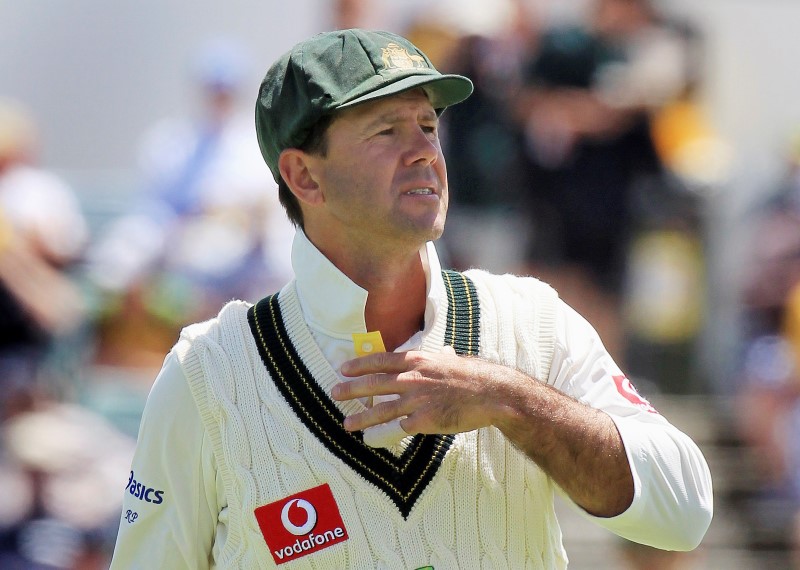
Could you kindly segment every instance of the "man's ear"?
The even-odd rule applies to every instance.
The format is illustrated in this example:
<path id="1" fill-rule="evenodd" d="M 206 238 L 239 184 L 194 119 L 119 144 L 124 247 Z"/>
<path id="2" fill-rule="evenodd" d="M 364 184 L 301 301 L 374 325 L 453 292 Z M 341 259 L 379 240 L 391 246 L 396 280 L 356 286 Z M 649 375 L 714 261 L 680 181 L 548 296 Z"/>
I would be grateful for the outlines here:
<path id="1" fill-rule="evenodd" d="M 300 202 L 312 205 L 321 203 L 323 199 L 320 188 L 310 168 L 314 158 L 300 149 L 289 148 L 282 151 L 280 155 L 278 164 L 281 175 L 291 191 Z"/>

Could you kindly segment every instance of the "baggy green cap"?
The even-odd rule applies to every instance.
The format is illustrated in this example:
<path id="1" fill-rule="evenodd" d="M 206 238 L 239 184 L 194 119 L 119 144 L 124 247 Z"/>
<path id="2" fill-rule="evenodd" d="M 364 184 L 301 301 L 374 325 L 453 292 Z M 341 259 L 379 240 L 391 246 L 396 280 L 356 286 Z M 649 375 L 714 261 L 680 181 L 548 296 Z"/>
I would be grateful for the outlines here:
<path id="1" fill-rule="evenodd" d="M 303 143 L 315 123 L 322 117 L 343 108 L 420 87 L 424 89 L 433 107 L 439 113 L 449 106 L 467 99 L 473 89 L 472 82 L 464 76 L 439 73 L 425 54 L 406 39 L 390 32 L 350 29 L 322 33 L 296 45 L 270 68 L 261 84 L 256 105 L 256 129 L 261 152 L 276 181 L 281 179 L 278 164 L 279 155 L 284 149 L 296 147 Z"/>

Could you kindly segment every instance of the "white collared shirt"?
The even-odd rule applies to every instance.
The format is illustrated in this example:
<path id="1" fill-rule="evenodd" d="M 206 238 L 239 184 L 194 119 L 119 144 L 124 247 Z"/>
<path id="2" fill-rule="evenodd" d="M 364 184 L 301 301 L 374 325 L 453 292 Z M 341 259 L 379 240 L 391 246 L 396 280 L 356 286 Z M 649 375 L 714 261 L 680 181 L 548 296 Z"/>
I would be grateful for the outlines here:
<path id="1" fill-rule="evenodd" d="M 324 356 L 337 372 L 344 362 L 356 357 L 353 345 L 353 333 L 366 333 L 365 312 L 368 292 L 352 281 L 322 254 L 309 240 L 302 231 L 298 231 L 292 247 L 292 264 L 295 271 L 297 292 L 305 319 Z M 395 351 L 400 352 L 419 348 L 425 335 L 429 332 L 439 310 L 447 310 L 447 299 L 438 256 L 433 243 L 429 242 L 420 251 L 420 258 L 425 272 L 427 284 L 427 299 L 424 318 L 425 328 L 412 336 Z"/>

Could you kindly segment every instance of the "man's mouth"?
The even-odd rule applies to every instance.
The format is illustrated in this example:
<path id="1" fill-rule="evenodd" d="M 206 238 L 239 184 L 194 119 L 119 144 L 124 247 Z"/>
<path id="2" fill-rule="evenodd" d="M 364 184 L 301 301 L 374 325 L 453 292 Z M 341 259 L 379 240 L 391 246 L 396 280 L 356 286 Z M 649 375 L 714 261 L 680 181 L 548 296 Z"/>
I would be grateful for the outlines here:
<path id="1" fill-rule="evenodd" d="M 417 188 L 410 190 L 404 194 L 411 195 L 433 195 L 436 193 L 430 188 Z"/>

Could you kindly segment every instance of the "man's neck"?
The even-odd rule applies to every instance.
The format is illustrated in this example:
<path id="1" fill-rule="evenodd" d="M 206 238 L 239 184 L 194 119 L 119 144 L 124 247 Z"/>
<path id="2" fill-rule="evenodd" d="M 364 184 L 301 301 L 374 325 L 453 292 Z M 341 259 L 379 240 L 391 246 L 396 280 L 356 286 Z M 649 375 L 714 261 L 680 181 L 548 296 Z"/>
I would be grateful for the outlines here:
<path id="1" fill-rule="evenodd" d="M 366 328 L 371 331 L 380 331 L 387 351 L 392 351 L 402 344 L 423 327 L 426 302 L 427 280 L 418 255 L 416 262 L 392 279 L 381 280 L 365 287 L 368 293 L 365 315 Z"/>
<path id="2" fill-rule="evenodd" d="M 314 245 L 343 273 L 356 284 L 368 292 L 364 318 L 368 331 L 380 331 L 386 350 L 391 352 L 423 327 L 427 295 L 427 281 L 420 254 L 421 244 L 383 244 L 384 248 L 376 249 L 376 243 L 349 244 L 345 247 L 334 240 Z M 307 234 L 312 243 L 317 240 Z"/>

